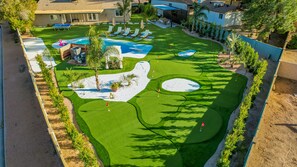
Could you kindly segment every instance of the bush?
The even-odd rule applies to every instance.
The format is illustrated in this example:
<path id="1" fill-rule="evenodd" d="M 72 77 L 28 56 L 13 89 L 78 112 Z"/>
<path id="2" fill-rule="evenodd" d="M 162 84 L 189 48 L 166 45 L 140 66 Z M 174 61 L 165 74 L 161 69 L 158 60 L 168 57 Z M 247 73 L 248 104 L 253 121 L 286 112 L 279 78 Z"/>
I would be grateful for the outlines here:
<path id="1" fill-rule="evenodd" d="M 260 91 L 261 84 L 267 69 L 268 64 L 266 60 L 258 60 L 259 56 L 249 44 L 245 43 L 245 44 L 240 40 L 236 45 L 236 52 L 241 55 L 244 62 L 248 66 L 249 70 L 253 71 L 255 75 L 253 79 L 253 83 L 247 95 L 241 104 L 240 108 L 240 112 L 238 118 L 234 121 L 234 126 L 231 132 L 227 135 L 225 143 L 225 148 L 222 150 L 220 158 L 217 165 L 221 167 L 230 167 L 230 159 L 234 151 L 237 147 L 238 143 L 244 140 L 244 134 L 246 125 L 245 121 L 248 116 L 248 112 L 252 105 L 254 98 Z"/>
<path id="2" fill-rule="evenodd" d="M 115 82 L 111 84 L 111 90 L 114 92 L 116 92 L 118 89 L 120 85 L 118 82 Z"/>
<path id="3" fill-rule="evenodd" d="M 292 36 L 292 38 L 290 42 L 288 43 L 286 47 L 289 49 L 297 49 L 297 35 L 293 35 L 295 36 Z"/>
<path id="4" fill-rule="evenodd" d="M 73 143 L 74 148 L 78 150 L 79 152 L 79 156 L 86 166 L 90 167 L 99 166 L 98 162 L 97 161 L 95 153 L 88 147 L 89 144 L 84 140 L 83 139 L 83 135 L 79 133 L 71 121 L 70 118 L 68 110 L 64 103 L 64 98 L 62 94 L 60 94 L 52 79 L 52 75 L 49 69 L 46 68 L 46 64 L 43 62 L 42 57 L 41 55 L 38 55 L 36 59 L 41 69 L 41 71 L 46 82 L 49 88 L 49 93 L 54 105 L 58 110 L 60 114 L 61 118 L 61 119 L 64 123 L 67 133 L 70 137 Z"/>

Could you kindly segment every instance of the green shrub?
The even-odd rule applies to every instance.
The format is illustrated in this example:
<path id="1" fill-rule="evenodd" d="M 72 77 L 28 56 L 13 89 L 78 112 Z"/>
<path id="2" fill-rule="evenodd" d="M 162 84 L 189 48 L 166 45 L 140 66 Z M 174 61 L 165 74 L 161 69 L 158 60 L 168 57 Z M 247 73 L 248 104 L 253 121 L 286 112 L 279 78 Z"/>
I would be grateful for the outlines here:
<path id="1" fill-rule="evenodd" d="M 71 121 L 70 118 L 68 110 L 64 103 L 64 99 L 63 95 L 59 93 L 58 89 L 55 87 L 50 70 L 46 68 L 46 64 L 42 61 L 42 56 L 38 55 L 36 59 L 37 60 L 44 78 L 49 88 L 49 93 L 54 105 L 58 110 L 60 114 L 62 120 L 65 126 L 67 133 L 70 137 L 73 143 L 74 148 L 78 150 L 79 152 L 79 156 L 84 163 L 85 166 L 90 167 L 95 167 L 99 166 L 98 162 L 97 161 L 95 153 L 88 147 L 90 145 L 83 139 L 83 135 L 79 133 Z"/>
<path id="2" fill-rule="evenodd" d="M 239 143 L 244 140 L 244 134 L 246 126 L 245 120 L 248 116 L 248 112 L 252 105 L 254 98 L 260 91 L 260 87 L 265 74 L 267 69 L 268 64 L 266 60 L 258 60 L 259 56 L 249 44 L 245 43 L 245 44 L 240 40 L 236 45 L 235 52 L 241 56 L 243 61 L 249 69 L 253 71 L 255 75 L 253 79 L 253 83 L 247 95 L 244 99 L 240 107 L 240 112 L 238 117 L 235 121 L 232 131 L 227 135 L 225 142 L 225 148 L 222 150 L 220 158 L 217 165 L 220 167 L 230 167 L 230 159 L 238 144 Z"/>
<path id="3" fill-rule="evenodd" d="M 293 35 L 295 36 L 292 36 L 292 38 L 289 43 L 288 43 L 286 47 L 289 49 L 297 49 L 297 35 Z"/>

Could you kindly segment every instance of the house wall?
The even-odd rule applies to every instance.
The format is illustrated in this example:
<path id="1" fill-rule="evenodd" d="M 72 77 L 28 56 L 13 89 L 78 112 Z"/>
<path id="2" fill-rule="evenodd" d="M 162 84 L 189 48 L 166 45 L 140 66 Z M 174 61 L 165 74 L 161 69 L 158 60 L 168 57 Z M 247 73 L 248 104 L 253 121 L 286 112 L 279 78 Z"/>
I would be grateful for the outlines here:
<path id="1" fill-rule="evenodd" d="M 36 26 L 44 26 L 51 25 L 57 23 L 62 23 L 61 16 L 59 15 L 57 15 L 57 20 L 52 20 L 50 19 L 50 15 L 35 15 L 35 19 L 34 24 Z"/>
<path id="2" fill-rule="evenodd" d="M 207 19 L 204 21 L 211 23 L 216 23 L 214 24 L 224 26 L 225 22 L 225 21 L 224 17 L 225 19 L 224 13 L 222 19 L 219 18 L 220 13 L 212 12 L 214 11 L 209 11 L 209 12 L 205 10 L 204 12 L 207 16 Z"/>
<path id="3" fill-rule="evenodd" d="M 242 24 L 241 19 L 243 15 L 243 13 L 241 12 L 229 12 L 225 14 L 224 17 L 225 19 L 224 24 L 225 28 L 227 26 L 240 25 Z"/>
<path id="4" fill-rule="evenodd" d="M 219 18 L 220 14 L 220 13 L 215 12 L 211 11 L 204 11 L 204 12 L 207 16 L 207 20 L 204 21 L 211 23 L 215 23 L 216 25 L 220 25 L 224 27 L 235 25 L 241 25 L 242 12 L 230 12 L 223 14 L 222 19 Z"/>
<path id="5" fill-rule="evenodd" d="M 123 22 L 123 16 L 116 16 L 116 10 L 114 9 L 106 9 L 101 13 L 95 13 L 95 20 L 89 20 L 88 13 L 71 14 L 58 14 L 56 20 L 51 20 L 50 18 L 50 14 L 39 14 L 35 15 L 35 19 L 34 24 L 36 26 L 44 26 L 51 25 L 57 23 L 63 23 L 63 18 L 65 18 L 64 21 L 65 22 L 79 24 L 83 24 L 90 23 L 90 24 L 94 23 L 107 22 L 111 22 L 114 17 L 115 19 L 115 21 L 118 22 Z M 127 14 L 126 19 L 126 21 L 129 21 L 130 19 L 131 14 Z"/>

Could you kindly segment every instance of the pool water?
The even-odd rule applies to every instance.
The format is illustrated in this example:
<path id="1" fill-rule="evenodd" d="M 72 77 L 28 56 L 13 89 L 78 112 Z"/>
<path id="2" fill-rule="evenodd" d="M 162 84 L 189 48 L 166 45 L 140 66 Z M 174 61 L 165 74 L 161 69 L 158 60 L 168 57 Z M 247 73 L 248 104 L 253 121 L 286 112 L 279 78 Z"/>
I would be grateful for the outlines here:
<path id="1" fill-rule="evenodd" d="M 103 49 L 104 49 L 109 46 L 121 46 L 122 56 L 125 57 L 142 58 L 146 56 L 150 51 L 152 49 L 152 45 L 140 44 L 134 43 L 136 42 L 132 42 L 121 40 L 115 40 L 107 38 L 102 38 L 104 43 L 103 44 Z M 63 42 L 68 43 L 85 45 L 89 45 L 89 39 L 86 37 L 82 38 L 79 38 L 67 40 L 63 40 Z M 57 49 L 61 48 L 61 46 L 59 46 L 59 42 L 52 44 L 52 46 Z"/>

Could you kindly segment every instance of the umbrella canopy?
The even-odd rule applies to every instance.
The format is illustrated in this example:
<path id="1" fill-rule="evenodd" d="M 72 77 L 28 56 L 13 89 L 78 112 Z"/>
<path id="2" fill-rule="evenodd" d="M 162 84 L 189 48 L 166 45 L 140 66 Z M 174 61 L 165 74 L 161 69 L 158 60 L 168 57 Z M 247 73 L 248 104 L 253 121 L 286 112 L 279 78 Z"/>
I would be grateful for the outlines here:
<path id="1" fill-rule="evenodd" d="M 144 23 L 142 19 L 140 23 L 140 28 L 143 29 L 144 29 Z"/>
<path id="2" fill-rule="evenodd" d="M 113 18 L 112 21 L 112 25 L 115 26 L 116 25 L 115 20 L 115 18 Z"/>

